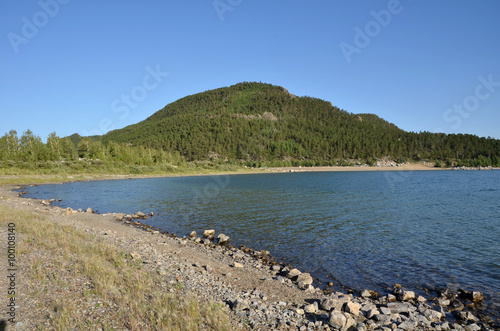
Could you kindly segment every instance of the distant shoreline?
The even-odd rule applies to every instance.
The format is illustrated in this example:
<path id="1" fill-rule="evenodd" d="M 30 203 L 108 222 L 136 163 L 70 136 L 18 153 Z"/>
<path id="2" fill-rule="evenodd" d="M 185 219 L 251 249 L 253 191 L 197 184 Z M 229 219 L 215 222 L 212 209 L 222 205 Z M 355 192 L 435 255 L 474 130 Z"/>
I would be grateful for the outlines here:
<path id="1" fill-rule="evenodd" d="M 36 174 L 0 175 L 0 185 L 32 185 L 55 184 L 80 181 L 107 180 L 152 178 L 175 177 L 208 176 L 229 175 L 252 174 L 278 173 L 301 172 L 344 172 L 367 171 L 428 171 L 461 170 L 463 169 L 433 167 L 435 166 L 431 163 L 410 163 L 394 166 L 369 166 L 365 165 L 357 166 L 325 166 L 303 167 L 299 166 L 293 167 L 240 168 L 233 171 L 210 170 L 204 169 L 200 171 L 172 173 L 132 174 L 95 174 L 91 173 L 61 174 L 46 175 Z M 462 170 L 481 170 L 484 169 L 475 167 L 473 168 L 468 168 Z M 500 170 L 500 168 L 485 168 L 485 170 Z"/>

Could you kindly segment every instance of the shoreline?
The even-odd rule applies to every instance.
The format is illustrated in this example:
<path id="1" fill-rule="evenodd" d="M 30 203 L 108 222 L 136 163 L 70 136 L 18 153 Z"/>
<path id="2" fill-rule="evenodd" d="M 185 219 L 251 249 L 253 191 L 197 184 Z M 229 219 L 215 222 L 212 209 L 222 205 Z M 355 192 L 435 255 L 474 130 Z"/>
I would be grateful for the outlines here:
<path id="1" fill-rule="evenodd" d="M 259 260 L 243 252 L 254 252 L 248 249 L 226 248 L 208 243 L 203 244 L 204 239 L 184 238 L 164 234 L 140 223 L 134 224 L 137 220 L 124 220 L 123 215 L 86 213 L 75 212 L 48 204 L 43 199 L 24 199 L 14 190 L 22 185 L 7 187 L 0 185 L 0 196 L 7 195 L 7 200 L 1 198 L 0 202 L 19 207 L 23 206 L 38 214 L 57 216 L 59 222 L 68 222 L 73 226 L 100 233 L 107 232 L 106 239 L 114 237 L 110 233 L 117 233 L 121 236 L 128 235 L 148 237 L 153 242 L 163 241 L 162 245 L 175 247 L 169 251 L 171 255 L 183 255 L 187 262 L 186 270 L 202 268 L 206 274 L 212 273 L 225 285 L 240 289 L 239 293 L 223 299 L 236 319 L 251 317 L 255 328 L 262 327 L 262 323 L 278 327 L 278 325 L 266 318 L 251 315 L 255 312 L 250 303 L 256 291 L 261 300 L 261 294 L 268 298 L 265 302 L 269 305 L 269 298 L 277 298 L 274 306 L 278 311 L 286 307 L 295 318 L 292 323 L 310 326 L 310 318 L 314 316 L 315 322 L 319 322 L 318 327 L 333 327 L 332 318 L 375 326 L 391 325 L 395 323 L 400 326 L 410 325 L 417 326 L 409 317 L 424 316 L 429 323 L 426 327 L 435 324 L 452 326 L 453 322 L 472 325 L 478 323 L 470 316 L 465 320 L 459 313 L 453 314 L 446 312 L 446 300 L 451 301 L 444 296 L 435 300 L 416 296 L 414 292 L 395 288 L 392 294 L 374 297 L 364 292 L 365 296 L 356 296 L 339 292 L 328 293 L 310 284 L 314 284 L 312 279 L 307 278 L 307 284 L 299 282 L 296 276 L 290 276 L 290 270 L 266 258 Z M 398 309 L 403 309 L 408 317 L 403 320 Z M 207 255 L 214 266 L 198 262 L 207 260 Z M 415 312 L 418 308 L 428 315 L 419 315 Z M 336 302 L 332 309 L 325 301 Z M 347 302 L 358 309 L 347 308 Z M 214 263 L 221 260 L 225 261 L 222 265 Z M 222 299 L 215 296 L 216 301 Z M 431 311 L 439 311 L 437 315 Z M 236 263 L 243 264 L 241 268 Z M 247 293 L 253 293 L 247 298 Z"/>
<path id="2" fill-rule="evenodd" d="M 260 174 L 273 173 L 296 172 L 341 172 L 364 171 L 430 171 L 434 170 L 438 171 L 449 170 L 453 170 L 453 168 L 435 168 L 431 164 L 413 163 L 396 166 L 336 166 L 314 167 L 281 167 L 259 168 L 242 168 L 235 171 L 208 171 L 150 174 L 94 174 L 90 173 L 74 174 L 56 174 L 52 175 L 38 174 L 0 175 L 0 185 L 32 185 L 55 184 L 80 181 L 103 180 L 138 179 L 145 178 L 182 177 L 212 176 L 235 175 Z"/>

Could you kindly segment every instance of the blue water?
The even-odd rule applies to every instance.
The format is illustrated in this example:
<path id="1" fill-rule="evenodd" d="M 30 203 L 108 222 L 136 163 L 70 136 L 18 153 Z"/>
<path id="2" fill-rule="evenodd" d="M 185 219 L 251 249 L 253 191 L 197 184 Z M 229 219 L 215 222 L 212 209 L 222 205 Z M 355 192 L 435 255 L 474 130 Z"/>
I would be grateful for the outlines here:
<path id="1" fill-rule="evenodd" d="M 255 249 L 267 249 L 276 257 L 314 275 L 319 283 L 332 281 L 337 288 L 370 289 L 384 293 L 396 283 L 421 293 L 426 289 L 462 288 L 482 291 L 487 295 L 489 308 L 500 312 L 500 171 L 486 171 L 367 172 L 323 172 L 142 179 L 80 182 L 32 187 L 28 188 L 29 196 L 41 198 L 61 198 L 60 206 L 85 209 L 91 207 L 101 213 L 116 212 L 135 213 L 139 211 L 160 214 L 144 222 L 184 236 L 194 229 L 199 233 L 208 228 L 213 228 L 230 236 L 235 244 L 244 244 Z"/>

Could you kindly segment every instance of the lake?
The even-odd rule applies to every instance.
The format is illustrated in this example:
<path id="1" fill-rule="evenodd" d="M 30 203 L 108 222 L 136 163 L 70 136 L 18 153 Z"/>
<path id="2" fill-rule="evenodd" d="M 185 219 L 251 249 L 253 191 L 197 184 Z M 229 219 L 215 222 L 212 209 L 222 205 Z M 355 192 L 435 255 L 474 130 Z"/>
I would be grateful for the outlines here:
<path id="1" fill-rule="evenodd" d="M 194 230 L 200 234 L 205 229 L 214 228 L 217 234 L 222 232 L 231 237 L 233 244 L 268 250 L 277 258 L 313 275 L 319 285 L 331 281 L 337 289 L 370 289 L 384 294 L 396 283 L 422 294 L 426 288 L 432 291 L 448 288 L 460 288 L 485 292 L 490 310 L 500 312 L 500 171 L 486 171 L 404 171 L 372 172 L 313 172 L 159 178 L 79 182 L 31 187 L 27 187 L 28 197 L 64 199 L 58 206 L 86 209 L 91 207 L 100 213 L 119 212 L 129 213 L 152 212 L 159 215 L 142 222 L 183 236 Z"/>

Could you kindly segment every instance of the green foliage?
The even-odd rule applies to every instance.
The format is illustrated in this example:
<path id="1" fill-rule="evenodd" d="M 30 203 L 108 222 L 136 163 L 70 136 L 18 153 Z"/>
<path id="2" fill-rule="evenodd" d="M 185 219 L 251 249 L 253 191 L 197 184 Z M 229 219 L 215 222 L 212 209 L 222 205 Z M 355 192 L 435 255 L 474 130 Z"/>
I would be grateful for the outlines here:
<path id="1" fill-rule="evenodd" d="M 228 87 L 212 90 L 182 98 L 168 105 L 142 122 L 111 132 L 101 137 L 104 143 L 126 143 L 136 146 L 145 146 L 173 153 L 178 152 L 188 160 L 213 160 L 214 154 L 219 159 L 251 166 L 324 165 L 351 164 L 347 160 L 363 160 L 372 165 L 374 160 L 387 157 L 401 163 L 409 161 L 432 160 L 477 160 L 482 156 L 480 164 L 499 165 L 492 157 L 500 158 L 500 141 L 469 135 L 450 135 L 425 132 L 406 132 L 373 114 L 353 114 L 338 108 L 325 101 L 309 97 L 296 97 L 281 87 L 268 84 L 245 82 Z"/>
<path id="2" fill-rule="evenodd" d="M 420 132 L 406 132 L 373 114 L 352 114 L 320 99 L 294 96 L 282 87 L 267 84 L 246 82 L 227 87 L 208 91 L 185 97 L 170 104 L 143 121 L 119 130 L 114 130 L 103 136 L 82 137 L 77 134 L 61 139 L 54 133 L 49 134 L 46 145 L 28 129 L 19 139 L 14 130 L 0 137 L 0 168 L 7 169 L 15 167 L 43 171 L 53 169 L 60 172 L 69 171 L 120 171 L 139 174 L 164 169 L 170 170 L 178 168 L 197 167 L 204 169 L 226 166 L 270 167 L 293 166 L 322 166 L 351 165 L 363 163 L 373 165 L 377 159 L 389 158 L 399 163 L 426 160 L 437 161 L 440 167 L 444 161 L 447 166 L 500 166 L 500 140 L 481 138 L 473 135 Z"/>

